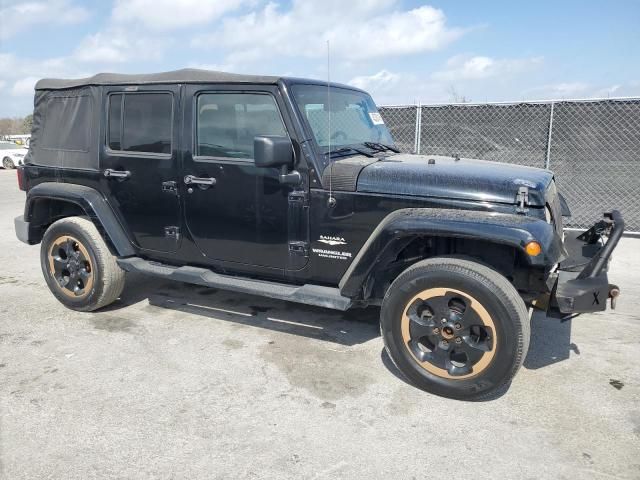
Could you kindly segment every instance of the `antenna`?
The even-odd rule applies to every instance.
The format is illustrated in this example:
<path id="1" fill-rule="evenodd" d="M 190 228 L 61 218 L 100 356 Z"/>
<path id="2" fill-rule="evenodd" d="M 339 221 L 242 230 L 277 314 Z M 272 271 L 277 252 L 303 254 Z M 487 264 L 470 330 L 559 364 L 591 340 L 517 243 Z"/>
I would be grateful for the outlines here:
<path id="1" fill-rule="evenodd" d="M 327 40 L 327 100 L 328 122 L 328 151 L 329 163 L 328 168 L 330 169 L 329 174 L 329 191 L 328 206 L 331 208 L 335 206 L 336 202 L 335 198 L 333 197 L 332 186 L 332 169 L 333 163 L 331 153 L 331 110 L 330 77 L 330 40 Z"/>

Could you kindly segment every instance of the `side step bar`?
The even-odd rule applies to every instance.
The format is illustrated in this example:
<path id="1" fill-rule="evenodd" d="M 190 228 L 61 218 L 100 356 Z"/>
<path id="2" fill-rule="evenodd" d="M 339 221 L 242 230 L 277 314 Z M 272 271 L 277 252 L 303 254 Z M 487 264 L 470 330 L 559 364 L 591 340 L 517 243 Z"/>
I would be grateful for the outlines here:
<path id="1" fill-rule="evenodd" d="M 301 286 L 296 286 L 274 282 L 250 279 L 219 274 L 207 269 L 189 266 L 175 267 L 145 260 L 138 257 L 131 257 L 117 260 L 120 267 L 125 271 L 143 273 L 183 282 L 272 298 L 344 311 L 350 308 L 352 304 L 351 299 L 342 296 L 337 288 L 306 284 Z"/>

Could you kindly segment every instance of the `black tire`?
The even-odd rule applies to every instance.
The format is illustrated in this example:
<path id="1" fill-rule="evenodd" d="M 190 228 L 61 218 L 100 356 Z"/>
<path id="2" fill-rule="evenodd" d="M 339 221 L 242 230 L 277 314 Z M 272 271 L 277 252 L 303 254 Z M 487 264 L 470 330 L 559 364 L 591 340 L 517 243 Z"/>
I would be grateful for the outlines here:
<path id="1" fill-rule="evenodd" d="M 4 169 L 14 169 L 15 167 L 15 165 L 13 161 L 10 157 L 4 157 L 2 161 L 2 165 Z"/>
<path id="2" fill-rule="evenodd" d="M 505 390 L 522 364 L 527 353 L 530 336 L 530 319 L 524 302 L 512 284 L 503 276 L 491 268 L 469 260 L 442 257 L 420 261 L 401 273 L 386 292 L 381 311 L 381 331 L 387 353 L 401 373 L 415 386 L 436 395 L 461 400 L 480 400 L 493 397 Z"/>
<path id="3" fill-rule="evenodd" d="M 43 237 L 41 247 L 41 267 L 49 289 L 61 303 L 72 310 L 83 311 L 94 311 L 115 301 L 121 295 L 125 281 L 125 272 L 119 266 L 94 224 L 88 219 L 81 217 L 69 217 L 57 221 L 48 228 Z"/>

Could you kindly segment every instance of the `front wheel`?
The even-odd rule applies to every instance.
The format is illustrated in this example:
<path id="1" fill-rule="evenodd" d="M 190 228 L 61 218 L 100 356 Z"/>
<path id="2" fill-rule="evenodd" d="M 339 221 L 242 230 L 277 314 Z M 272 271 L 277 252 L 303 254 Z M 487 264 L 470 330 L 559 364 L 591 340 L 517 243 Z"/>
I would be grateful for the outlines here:
<path id="1" fill-rule="evenodd" d="M 70 309 L 81 311 L 92 311 L 110 304 L 119 297 L 124 287 L 125 273 L 119 266 L 94 224 L 88 219 L 81 217 L 68 217 L 57 221 L 48 228 L 43 237 L 41 247 L 41 265 L 44 276 L 50 290 L 59 301 Z"/>
<path id="2" fill-rule="evenodd" d="M 411 383 L 424 390 L 445 397 L 464 400 L 476 400 L 491 397 L 509 384 L 524 360 L 529 344 L 530 326 L 527 308 L 513 285 L 503 276 L 489 267 L 467 260 L 442 257 L 425 260 L 417 263 L 401 273 L 386 292 L 381 311 L 381 330 L 387 352 L 395 364 Z"/>
<path id="3" fill-rule="evenodd" d="M 4 169 L 14 169 L 15 167 L 15 165 L 13 161 L 10 157 L 4 157 L 2 161 L 2 165 Z"/>

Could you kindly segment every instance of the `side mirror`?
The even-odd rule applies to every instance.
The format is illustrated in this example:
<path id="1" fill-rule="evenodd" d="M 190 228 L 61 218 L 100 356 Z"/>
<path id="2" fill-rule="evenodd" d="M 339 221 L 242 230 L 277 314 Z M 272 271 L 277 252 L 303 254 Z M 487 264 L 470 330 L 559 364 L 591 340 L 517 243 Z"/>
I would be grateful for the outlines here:
<path id="1" fill-rule="evenodd" d="M 284 136 L 264 135 L 254 137 L 254 162 L 257 167 L 285 167 L 293 165 L 293 151 L 291 142 L 289 138 Z"/>

